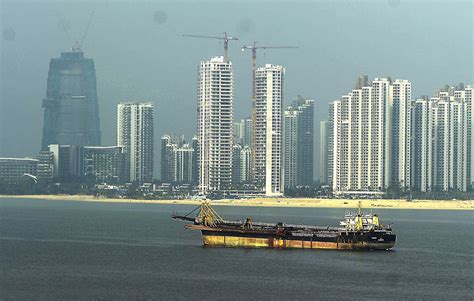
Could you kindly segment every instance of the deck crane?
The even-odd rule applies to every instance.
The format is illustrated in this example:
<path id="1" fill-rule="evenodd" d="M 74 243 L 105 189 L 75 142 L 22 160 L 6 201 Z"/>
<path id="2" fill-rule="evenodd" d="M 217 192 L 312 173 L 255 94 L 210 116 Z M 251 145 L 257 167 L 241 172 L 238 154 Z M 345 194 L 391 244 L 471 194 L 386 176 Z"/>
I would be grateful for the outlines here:
<path id="1" fill-rule="evenodd" d="M 257 53 L 257 49 L 270 49 L 293 48 L 298 48 L 298 46 L 270 46 L 266 45 L 258 46 L 256 40 L 250 45 L 242 45 L 242 52 L 248 49 L 252 50 L 252 69 L 253 67 L 252 74 L 253 81 L 252 96 L 252 124 L 255 125 L 256 113 L 256 67 Z M 255 153 L 256 152 L 252 151 L 252 162 L 251 175 L 252 179 L 254 179 L 254 171 Z M 255 133 L 252 136 L 252 148 L 255 144 Z"/>
<path id="2" fill-rule="evenodd" d="M 238 40 L 238 38 L 236 37 L 228 36 L 227 32 L 223 32 L 223 36 L 214 36 L 200 35 L 184 34 L 181 36 L 186 37 L 203 38 L 214 39 L 223 40 L 224 42 L 224 59 L 227 63 L 228 59 L 228 42 L 234 40 Z"/>

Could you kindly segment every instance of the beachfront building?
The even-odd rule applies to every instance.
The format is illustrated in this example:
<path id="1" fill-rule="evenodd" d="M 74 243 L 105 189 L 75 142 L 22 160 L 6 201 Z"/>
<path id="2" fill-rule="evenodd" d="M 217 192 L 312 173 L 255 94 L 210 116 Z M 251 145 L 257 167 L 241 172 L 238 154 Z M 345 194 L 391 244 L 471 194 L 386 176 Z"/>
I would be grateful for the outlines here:
<path id="1" fill-rule="evenodd" d="M 266 196 L 278 196 L 282 195 L 284 190 L 283 173 L 283 90 L 285 69 L 282 66 L 268 64 L 257 69 L 255 76 L 255 107 L 253 108 L 255 119 L 253 129 L 253 143 L 252 147 L 253 155 L 253 181 L 257 188 L 263 190 Z"/>
<path id="2" fill-rule="evenodd" d="M 432 98 L 426 97 L 420 98 L 415 101 L 412 109 L 414 116 L 413 121 L 414 131 L 413 147 L 414 157 L 413 184 L 415 190 L 423 192 L 432 191 L 467 191 L 470 187 L 471 180 L 472 154 L 471 136 L 472 124 L 471 108 L 472 98 L 472 87 L 461 85 L 454 87 L 447 86 L 438 92 Z"/>
<path id="3" fill-rule="evenodd" d="M 126 153 L 124 153 L 124 148 L 120 146 L 83 146 L 83 168 L 82 168 L 85 177 L 91 179 L 97 183 L 110 183 L 119 184 L 128 181 L 128 158 Z"/>
<path id="4" fill-rule="evenodd" d="M 0 182 L 8 184 L 13 184 L 18 183 L 25 179 L 25 177 L 32 177 L 36 178 L 37 172 L 38 160 L 33 158 L 0 158 Z"/>
<path id="5" fill-rule="evenodd" d="M 391 185 L 399 188 L 403 190 L 409 190 L 411 182 L 411 168 L 412 164 L 411 160 L 412 156 L 411 152 L 412 132 L 411 126 L 412 122 L 411 111 L 412 113 L 411 82 L 407 80 L 395 80 L 392 84 L 391 99 L 391 120 L 391 141 L 392 149 L 391 158 L 386 158 L 391 161 L 392 170 Z"/>
<path id="6" fill-rule="evenodd" d="M 170 134 L 166 134 L 162 136 L 161 157 L 161 181 L 167 183 L 186 183 L 188 184 L 193 182 L 194 165 L 194 148 L 184 140 L 184 136 Z"/>
<path id="7" fill-rule="evenodd" d="M 413 173 L 412 181 L 413 189 L 416 191 L 426 192 L 434 190 L 436 174 L 435 173 L 436 167 L 434 163 L 436 160 L 436 135 L 437 105 L 436 100 L 428 97 L 423 97 L 415 100 L 412 106 L 413 125 L 413 136 L 417 139 L 413 139 L 412 149 L 413 151 L 412 175 Z"/>
<path id="8" fill-rule="evenodd" d="M 332 174 L 328 176 L 328 180 L 334 192 L 341 193 L 352 191 L 382 191 L 394 184 L 404 190 L 409 189 L 411 183 L 409 166 L 411 162 L 410 144 L 411 118 L 410 112 L 411 84 L 406 80 L 397 80 L 393 81 L 389 78 L 376 78 L 370 83 L 365 75 L 360 78 L 352 92 L 342 96 L 340 100 L 336 100 L 331 104 L 328 128 L 330 132 L 328 138 L 328 170 Z"/>
<path id="9" fill-rule="evenodd" d="M 123 102 L 118 105 L 117 116 L 117 145 L 123 147 L 125 153 L 128 154 L 127 158 L 128 166 L 129 180 L 133 182 L 136 181 L 140 183 L 153 181 L 154 147 L 153 143 L 154 131 L 154 107 L 152 103 L 148 102 L 144 103 L 134 102 Z"/>
<path id="10" fill-rule="evenodd" d="M 292 105 L 287 108 L 284 112 L 284 182 L 286 187 L 309 186 L 313 184 L 313 162 L 314 140 L 314 100 L 304 99 L 299 95 Z"/>
<path id="11" fill-rule="evenodd" d="M 233 67 L 231 62 L 221 57 L 214 57 L 209 60 L 201 62 L 198 74 L 198 103 L 197 116 L 198 124 L 197 129 L 199 190 L 201 194 L 205 194 L 222 191 L 230 189 L 232 180 L 233 118 Z"/>
<path id="12" fill-rule="evenodd" d="M 468 160 L 467 151 L 468 134 L 467 119 L 467 103 L 465 99 L 458 94 L 454 95 L 454 89 L 449 89 L 446 91 L 440 91 L 437 97 L 432 99 L 437 102 L 436 117 L 436 138 L 437 142 L 436 149 L 437 154 L 436 159 L 436 189 L 444 191 L 467 191 L 467 164 Z"/>
<path id="13" fill-rule="evenodd" d="M 320 122 L 320 173 L 319 171 L 320 177 L 320 184 L 325 186 L 328 182 L 328 154 L 329 126 L 329 122 L 326 120 L 324 120 Z"/>

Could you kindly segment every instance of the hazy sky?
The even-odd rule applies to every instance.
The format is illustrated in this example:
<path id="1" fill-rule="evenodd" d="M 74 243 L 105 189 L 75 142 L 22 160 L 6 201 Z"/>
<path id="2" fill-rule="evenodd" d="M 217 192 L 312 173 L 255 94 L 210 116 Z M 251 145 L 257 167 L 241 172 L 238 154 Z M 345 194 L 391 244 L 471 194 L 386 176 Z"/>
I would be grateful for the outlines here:
<path id="1" fill-rule="evenodd" d="M 262 44 L 283 45 L 298 45 L 300 49 L 278 49 L 258 52 L 258 64 L 271 63 L 286 66 L 285 101 L 288 105 L 296 94 L 315 100 L 315 178 L 319 178 L 319 121 L 326 118 L 328 103 L 351 90 L 358 75 L 367 74 L 370 78 L 387 76 L 412 80 L 413 97 L 429 94 L 446 84 L 473 83 L 473 1 L 425 1 L 391 0 L 364 1 L 360 0 L 322 1 L 145 1 L 16 1 L 1 1 L 2 38 L 1 43 L 0 156 L 34 156 L 40 150 L 43 124 L 43 111 L 41 104 L 46 92 L 46 82 L 50 59 L 71 48 L 73 41 L 81 38 L 92 11 L 96 12 L 83 46 L 84 55 L 95 60 L 103 146 L 116 144 L 116 104 L 121 101 L 139 100 L 155 102 L 155 161 L 159 161 L 159 141 L 162 134 L 172 132 L 191 137 L 196 129 L 197 67 L 200 61 L 223 53 L 223 45 L 215 40 L 183 38 L 182 33 L 212 35 L 227 31 L 241 40 L 230 43 L 230 57 L 234 65 L 235 79 L 235 118 L 242 118 L 250 115 L 251 101 L 251 54 L 240 50 L 241 46 L 256 40 Z M 66 35 L 61 24 L 67 28 L 71 39 Z M 159 175 L 158 165 L 154 174 Z"/>

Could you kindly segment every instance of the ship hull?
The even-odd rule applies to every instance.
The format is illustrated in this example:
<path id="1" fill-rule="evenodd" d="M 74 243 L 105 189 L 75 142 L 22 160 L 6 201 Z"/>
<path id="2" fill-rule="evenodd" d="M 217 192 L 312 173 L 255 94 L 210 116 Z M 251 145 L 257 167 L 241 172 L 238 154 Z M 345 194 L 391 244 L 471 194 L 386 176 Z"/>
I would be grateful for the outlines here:
<path id="1" fill-rule="evenodd" d="M 240 247 L 249 248 L 308 249 L 323 249 L 346 250 L 388 250 L 394 247 L 396 238 L 394 234 L 389 234 L 381 232 L 351 232 L 335 233 L 307 236 L 294 236 L 290 234 L 282 236 L 269 233 L 256 233 L 241 231 L 226 231 L 202 230 L 202 235 L 203 245 L 207 247 Z"/>

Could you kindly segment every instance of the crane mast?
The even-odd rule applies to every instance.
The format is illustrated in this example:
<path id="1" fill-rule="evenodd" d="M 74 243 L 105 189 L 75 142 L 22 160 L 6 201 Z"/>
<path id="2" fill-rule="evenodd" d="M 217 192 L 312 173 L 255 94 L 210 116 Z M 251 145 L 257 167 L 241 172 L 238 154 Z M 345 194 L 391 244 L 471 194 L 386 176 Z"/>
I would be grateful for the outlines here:
<path id="1" fill-rule="evenodd" d="M 242 45 L 242 51 L 248 50 L 252 50 L 252 79 L 253 83 L 252 88 L 252 118 L 253 132 L 252 136 L 251 167 L 251 178 L 253 183 L 255 183 L 255 153 L 256 137 L 255 133 L 256 117 L 256 69 L 257 53 L 257 49 L 270 49 L 293 48 L 298 48 L 298 46 L 271 46 L 267 45 L 257 46 L 257 42 L 255 41 L 250 45 Z"/>

